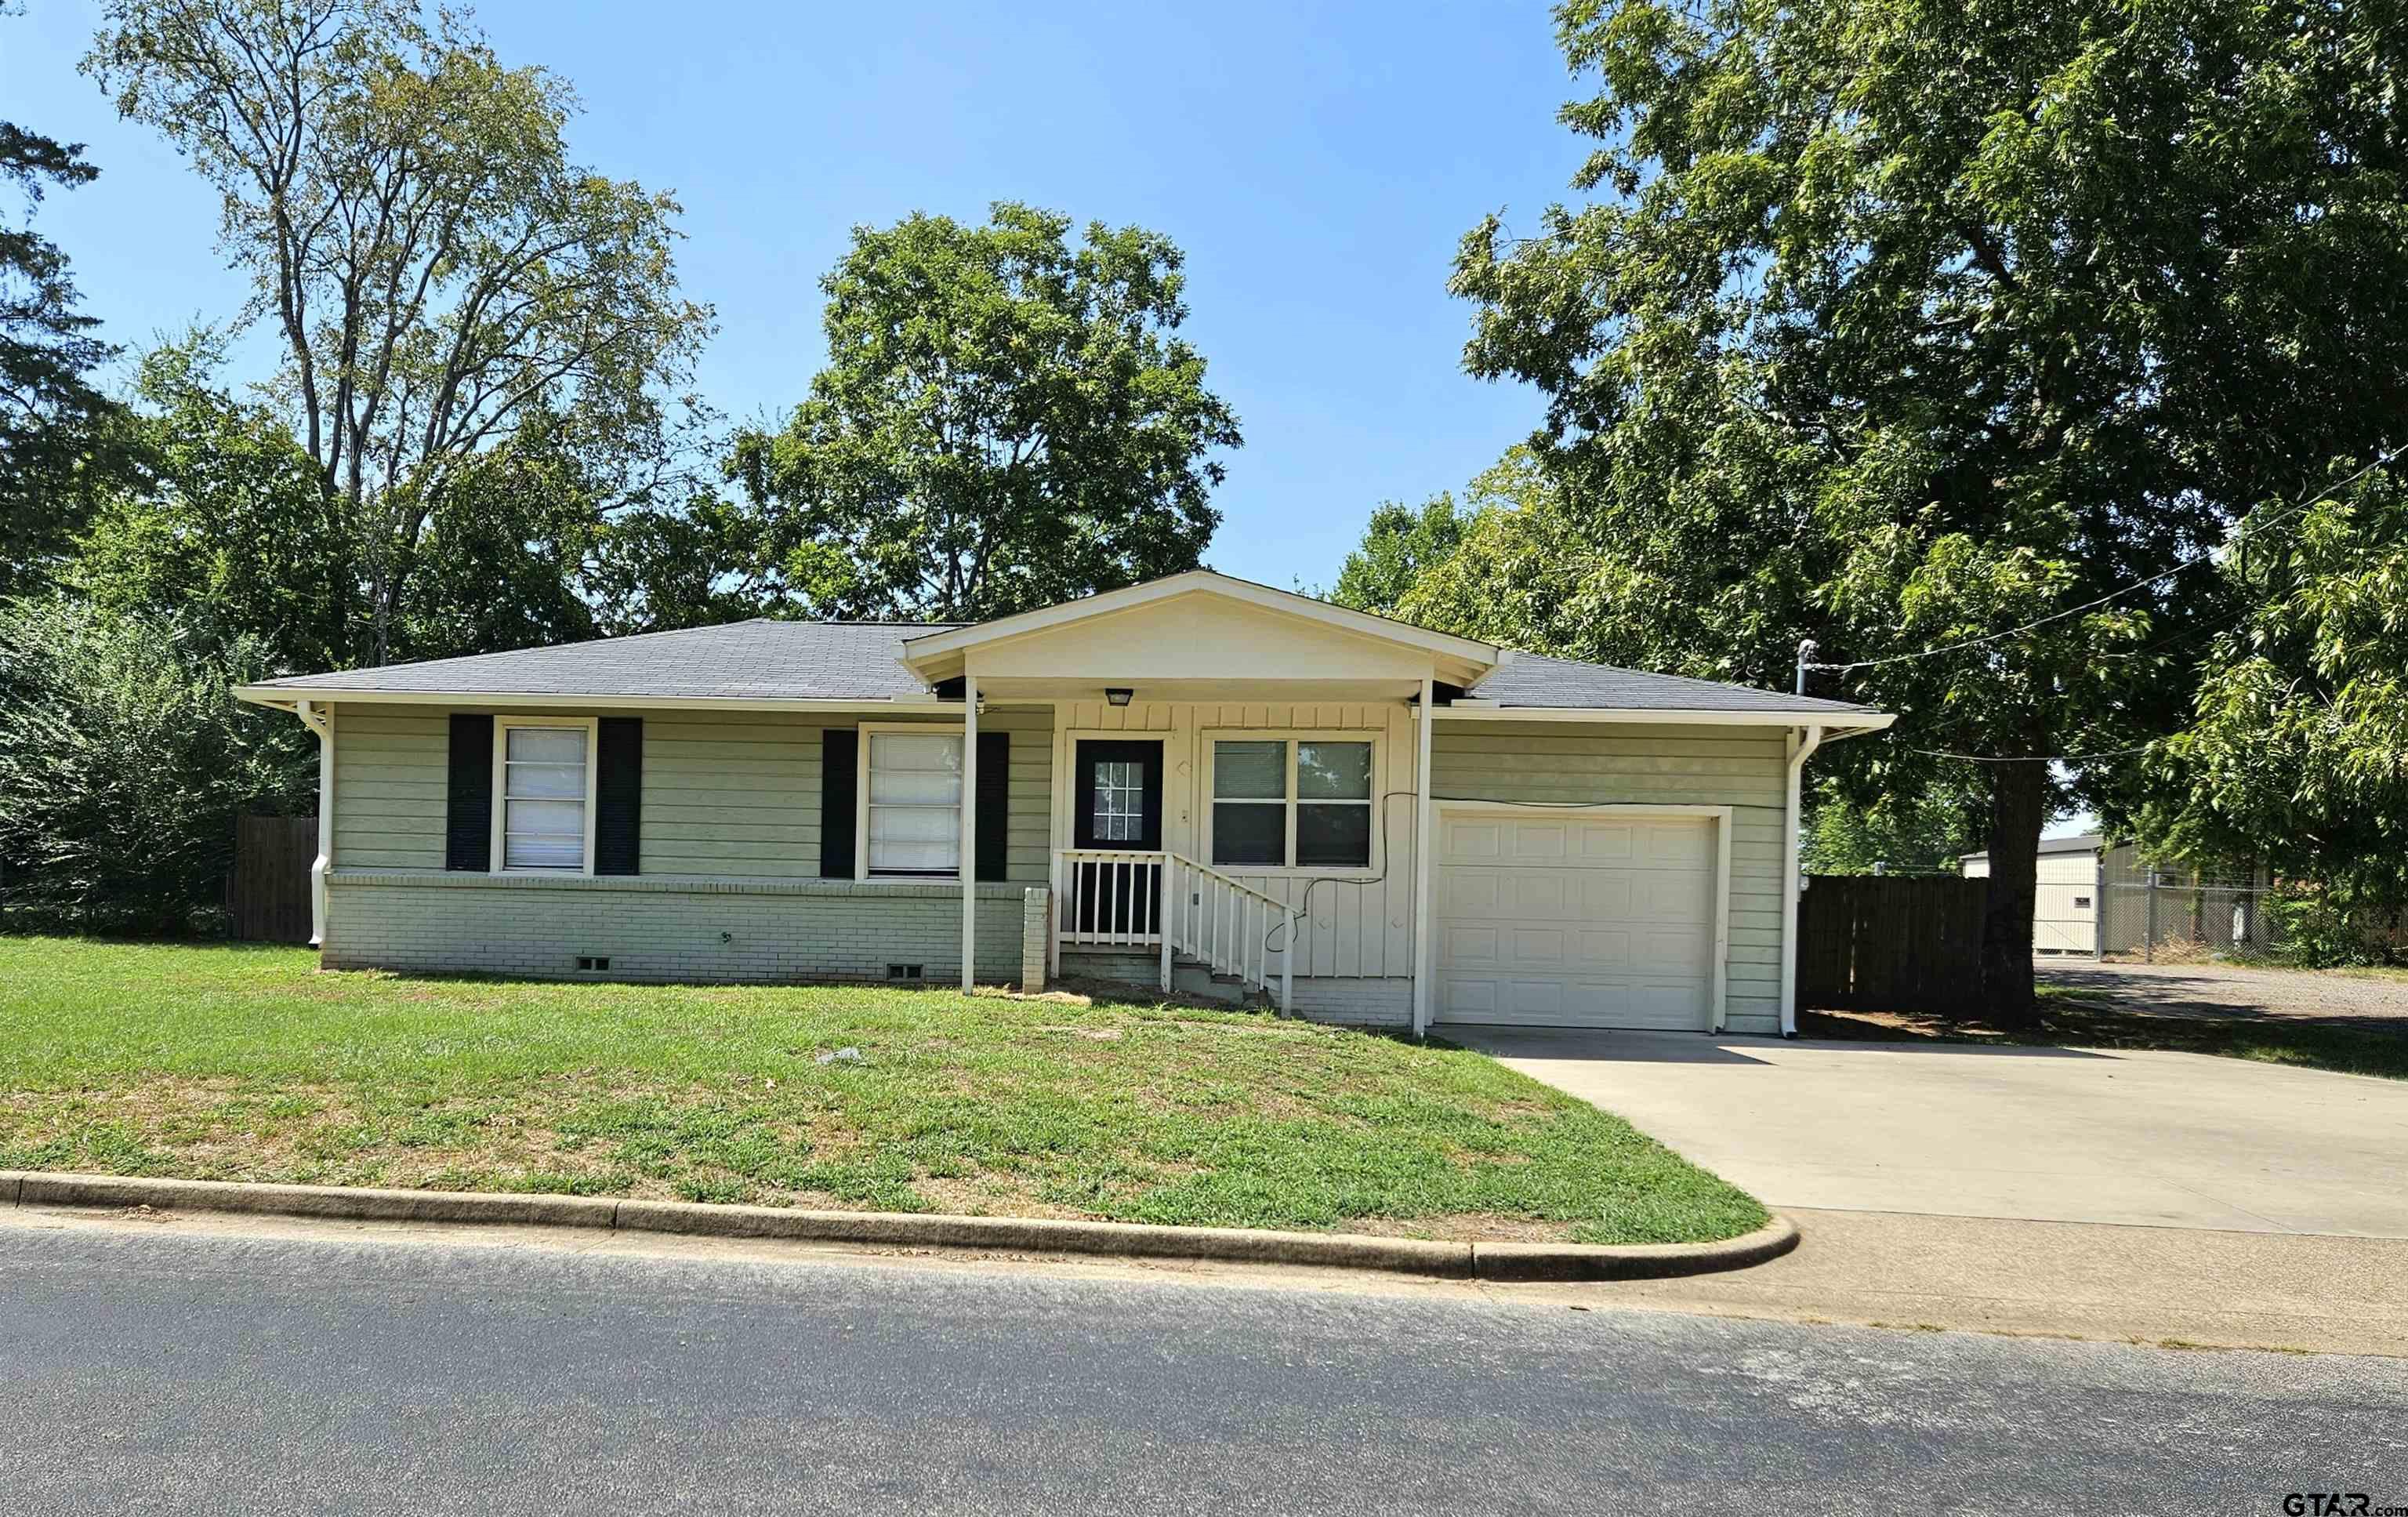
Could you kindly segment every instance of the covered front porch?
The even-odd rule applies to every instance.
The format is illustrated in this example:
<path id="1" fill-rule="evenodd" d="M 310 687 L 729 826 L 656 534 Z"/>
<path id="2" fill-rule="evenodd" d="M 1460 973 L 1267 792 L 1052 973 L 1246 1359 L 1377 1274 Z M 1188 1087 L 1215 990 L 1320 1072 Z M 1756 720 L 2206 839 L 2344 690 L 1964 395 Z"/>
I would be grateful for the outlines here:
<path id="1" fill-rule="evenodd" d="M 1108 955 L 1123 970 L 1143 954 L 1166 991 L 1183 966 L 1298 1010 L 1298 995 L 1376 1002 L 1418 1032 L 1429 1023 L 1427 861 L 1432 857 L 1431 722 L 1424 716 L 1511 657 L 1503 650 L 1216 578 L 1208 586 L 1172 581 L 907 642 L 905 663 L 963 706 L 963 792 L 977 794 L 978 724 L 985 706 L 1049 705 L 1054 713 L 1049 823 L 1049 974 Z M 965 893 L 963 964 L 975 963 L 976 912 Z M 968 854 L 977 822 L 965 809 L 962 849 Z"/>

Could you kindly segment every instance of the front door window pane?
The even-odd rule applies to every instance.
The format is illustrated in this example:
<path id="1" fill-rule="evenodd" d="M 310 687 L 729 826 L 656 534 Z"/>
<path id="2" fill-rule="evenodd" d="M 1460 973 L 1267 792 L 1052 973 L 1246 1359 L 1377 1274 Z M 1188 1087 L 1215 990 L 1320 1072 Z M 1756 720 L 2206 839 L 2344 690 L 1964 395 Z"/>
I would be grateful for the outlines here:
<path id="1" fill-rule="evenodd" d="M 1097 844 L 1141 842 L 1145 835 L 1143 764 L 1128 761 L 1097 761 L 1094 766 L 1094 791 L 1093 833 Z"/>

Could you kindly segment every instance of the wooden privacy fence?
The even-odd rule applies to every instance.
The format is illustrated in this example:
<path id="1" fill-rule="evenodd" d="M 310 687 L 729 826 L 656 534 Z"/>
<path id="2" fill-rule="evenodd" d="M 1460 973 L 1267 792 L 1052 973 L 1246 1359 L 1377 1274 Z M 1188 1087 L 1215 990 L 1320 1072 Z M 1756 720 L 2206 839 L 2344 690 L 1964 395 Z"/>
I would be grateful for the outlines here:
<path id="1" fill-rule="evenodd" d="M 236 938 L 306 944 L 312 934 L 311 868 L 317 855 L 317 821 L 315 817 L 244 816 L 237 817 L 234 866 L 227 886 L 227 904 Z"/>
<path id="2" fill-rule="evenodd" d="M 1799 1009 L 1958 1014 L 1977 1006 L 1987 880 L 1941 877 L 1810 876 L 1799 902 L 1798 988 Z"/>

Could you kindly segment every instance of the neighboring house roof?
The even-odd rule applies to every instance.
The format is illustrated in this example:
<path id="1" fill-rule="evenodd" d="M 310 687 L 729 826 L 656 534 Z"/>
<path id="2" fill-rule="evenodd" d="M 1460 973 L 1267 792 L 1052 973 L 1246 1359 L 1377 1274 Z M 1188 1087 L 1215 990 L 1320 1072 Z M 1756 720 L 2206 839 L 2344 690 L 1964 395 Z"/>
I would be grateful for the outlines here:
<path id="1" fill-rule="evenodd" d="M 935 689 L 907 660 L 941 677 L 940 658 L 960 642 L 947 634 L 1023 623 L 1046 612 L 973 628 L 955 623 L 755 621 L 526 650 L 273 680 L 237 689 L 247 698 L 280 704 L 320 694 L 407 699 L 626 698 L 678 701 L 834 702 L 926 701 Z M 1864 717 L 1874 726 L 1888 720 L 1864 706 L 1500 650 L 1200 571 L 1154 583 L 1212 591 L 1290 616 L 1329 613 L 1358 636 L 1392 636 L 1397 642 L 1456 656 L 1486 654 L 1471 663 L 1482 674 L 1464 705 L 1498 715 L 1514 709 L 1713 712 L 1728 716 Z M 1089 597 L 1108 614 L 1119 605 L 1111 596 Z M 1112 594 L 1129 599 L 1147 586 Z"/>
<path id="2" fill-rule="evenodd" d="M 2103 842 L 2102 835 L 2092 833 L 2040 840 L 2037 850 L 2039 856 L 2096 852 Z M 1985 861 L 1990 857 L 1986 850 L 1960 855 L 1960 862 Z"/>

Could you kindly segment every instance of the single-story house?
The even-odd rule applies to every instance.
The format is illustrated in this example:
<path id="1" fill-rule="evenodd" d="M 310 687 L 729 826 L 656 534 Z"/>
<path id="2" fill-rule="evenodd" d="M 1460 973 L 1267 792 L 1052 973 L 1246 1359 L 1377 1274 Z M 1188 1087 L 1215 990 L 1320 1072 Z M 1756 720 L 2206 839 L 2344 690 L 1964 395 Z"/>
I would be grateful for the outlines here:
<path id="1" fill-rule="evenodd" d="M 656 980 L 912 980 L 1038 984 L 1066 972 L 1235 990 L 1310 1017 L 1422 1030 L 1446 1022 L 1792 1032 L 1799 772 L 1818 744 L 1885 727 L 1891 717 L 1857 705 L 1541 657 L 1197 570 L 977 625 L 760 621 L 261 682 L 236 694 L 297 714 L 322 743 L 314 937 L 325 966 Z"/>

